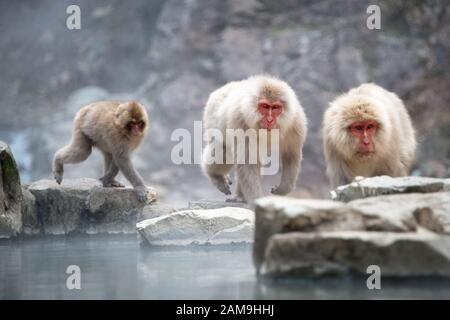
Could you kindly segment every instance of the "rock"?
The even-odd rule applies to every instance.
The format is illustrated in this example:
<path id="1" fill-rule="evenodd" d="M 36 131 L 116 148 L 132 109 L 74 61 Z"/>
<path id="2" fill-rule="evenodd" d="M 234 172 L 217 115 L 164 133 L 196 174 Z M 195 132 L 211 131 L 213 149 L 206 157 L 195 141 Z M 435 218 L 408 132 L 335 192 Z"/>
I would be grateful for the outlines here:
<path id="1" fill-rule="evenodd" d="M 201 209 L 215 209 L 227 207 L 235 207 L 246 208 L 250 208 L 250 206 L 244 202 L 223 201 L 219 200 L 213 200 L 201 199 L 203 200 L 194 201 L 190 201 L 188 205 L 188 209 L 196 210 Z"/>
<path id="2" fill-rule="evenodd" d="M 379 258 L 387 273 L 394 276 L 415 275 L 450 275 L 445 267 L 450 263 L 450 231 L 450 192 L 395 194 L 356 200 L 346 203 L 327 200 L 296 199 L 271 196 L 258 199 L 255 204 L 255 240 L 253 252 L 255 267 L 259 273 L 271 275 L 289 274 L 316 275 L 345 272 L 349 270 L 364 273 L 368 265 L 362 265 L 373 260 L 371 254 Z M 425 262 L 413 263 L 422 252 L 430 259 Z M 384 237 L 387 242 L 383 245 Z"/>
<path id="3" fill-rule="evenodd" d="M 416 194 L 404 194 L 381 196 L 355 200 L 348 203 L 349 207 L 358 212 L 364 217 L 364 221 L 365 229 L 371 231 L 389 231 L 404 232 L 415 231 L 420 227 L 424 228 L 437 233 L 450 234 L 450 192 L 440 192 L 436 193 Z"/>
<path id="4" fill-rule="evenodd" d="M 35 198 L 37 214 L 43 234 L 57 234 L 84 233 L 135 233 L 135 226 L 137 217 L 142 211 L 145 204 L 139 202 L 133 188 L 103 188 L 98 180 L 84 178 L 71 180 L 66 178 L 60 186 L 51 180 L 40 180 L 29 185 L 28 189 Z"/>
<path id="5" fill-rule="evenodd" d="M 351 230 L 364 230 L 364 223 L 362 215 L 357 212 L 354 212 L 344 203 L 329 200 L 299 199 L 275 196 L 261 198 L 256 200 L 255 205 L 255 228 L 254 261 L 258 269 L 264 259 L 264 254 L 269 240 L 274 234 L 295 231 L 311 232 L 316 231 Z"/>
<path id="6" fill-rule="evenodd" d="M 39 235 L 41 232 L 41 225 L 37 211 L 36 199 L 32 193 L 25 187 L 23 185 L 22 190 L 22 202 L 21 206 L 22 218 L 22 230 L 23 234 L 28 235 Z"/>
<path id="7" fill-rule="evenodd" d="M 178 209 L 168 204 L 157 201 L 154 202 L 144 207 L 137 221 L 141 221 L 167 215 L 174 212 L 179 211 Z"/>
<path id="8" fill-rule="evenodd" d="M 254 214 L 250 209 L 227 207 L 226 208 L 202 210 L 187 210 L 175 212 L 164 216 L 146 220 L 139 222 L 136 227 L 140 235 L 149 245 L 178 245 L 201 244 L 218 244 L 241 243 L 249 243 L 253 241 Z"/>
<path id="9" fill-rule="evenodd" d="M 294 232 L 276 235 L 270 239 L 266 251 L 265 261 L 261 270 L 263 274 L 280 275 L 314 276 L 333 275 L 346 273 L 350 271 L 361 274 L 367 274 L 367 267 L 375 265 L 380 267 L 382 277 L 397 276 L 450 276 L 450 237 L 438 235 L 430 232 L 413 233 L 372 232 L 350 231 L 337 231 L 333 232 L 309 233 Z"/>
<path id="10" fill-rule="evenodd" d="M 8 145 L 0 140 L 0 238 L 7 238 L 18 235 L 21 231 L 22 227 L 21 206 L 22 194 L 20 178 L 17 166 L 13 155 Z"/>
<path id="11" fill-rule="evenodd" d="M 341 186 L 331 192 L 333 200 L 337 200 L 346 202 L 357 199 L 382 195 L 404 193 L 426 193 L 444 191 L 450 191 L 450 179 L 443 179 L 424 177 L 408 176 L 410 177 L 402 177 L 376 176 L 378 177 L 362 178 L 358 177 L 351 183 L 347 185 Z"/>

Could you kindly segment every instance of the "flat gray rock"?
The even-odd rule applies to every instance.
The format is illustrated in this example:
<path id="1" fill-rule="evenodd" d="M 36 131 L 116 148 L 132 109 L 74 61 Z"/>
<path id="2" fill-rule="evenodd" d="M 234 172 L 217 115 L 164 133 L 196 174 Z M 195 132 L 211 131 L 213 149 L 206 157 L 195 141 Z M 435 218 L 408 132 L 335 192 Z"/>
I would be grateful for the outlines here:
<path id="1" fill-rule="evenodd" d="M 84 178 L 82 179 L 66 180 L 60 185 L 51 180 L 40 180 L 29 185 L 28 190 L 35 198 L 36 213 L 39 219 L 34 219 L 27 213 L 27 222 L 28 228 L 24 231 L 33 234 L 35 229 L 40 229 L 42 234 L 59 234 L 82 233 L 92 234 L 101 233 L 135 233 L 135 224 L 146 203 L 139 202 L 133 189 L 129 187 L 125 188 L 104 188 L 98 180 Z M 33 221 L 39 226 L 32 226 Z"/>
<path id="2" fill-rule="evenodd" d="M 141 221 L 158 217 L 166 215 L 180 210 L 175 207 L 163 202 L 156 201 L 146 206 L 145 206 L 142 211 L 142 212 L 138 218 L 138 221 Z"/>
<path id="3" fill-rule="evenodd" d="M 357 177 L 353 182 L 347 185 L 341 186 L 330 192 L 332 199 L 346 202 L 357 199 L 391 194 L 408 193 L 430 193 L 444 191 L 450 191 L 450 179 L 442 179 L 426 177 L 418 177 L 414 176 L 402 177 L 379 176 L 367 178 Z"/>
<path id="4" fill-rule="evenodd" d="M 147 244 L 154 245 L 169 245 L 214 244 L 249 243 L 253 241 L 254 219 L 254 215 L 253 211 L 242 208 L 225 207 L 227 208 L 199 210 L 187 210 L 175 212 L 167 215 L 139 222 L 136 226 L 138 232 L 141 237 Z"/>
<path id="5" fill-rule="evenodd" d="M 218 200 L 213 200 L 201 199 L 203 200 L 191 201 L 189 202 L 187 210 L 188 209 L 196 210 L 201 209 L 215 209 L 229 207 L 251 208 L 250 207 L 247 203 L 243 202 L 226 201 Z"/>

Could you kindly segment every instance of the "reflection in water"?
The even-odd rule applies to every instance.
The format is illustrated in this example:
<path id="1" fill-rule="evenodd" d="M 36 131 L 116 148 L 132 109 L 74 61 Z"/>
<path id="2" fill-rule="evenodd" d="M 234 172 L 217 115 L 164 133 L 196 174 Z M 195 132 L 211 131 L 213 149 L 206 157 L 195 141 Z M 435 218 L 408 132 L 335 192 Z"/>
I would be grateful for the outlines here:
<path id="1" fill-rule="evenodd" d="M 52 237 L 44 239 L 30 239 L 22 241 L 0 241 L 0 299 L 255 299 L 313 299 L 430 298 L 450 298 L 450 281 L 439 279 L 426 279 L 382 280 L 382 290 L 368 290 L 365 285 L 366 279 L 362 277 L 338 279 L 332 278 L 317 280 L 271 280 L 257 281 L 255 276 L 251 258 L 251 247 L 247 245 L 226 246 L 222 247 L 210 246 L 175 248 L 158 248 L 140 247 L 135 236 L 93 236 L 89 237 Z M 66 285 L 66 267 L 73 264 L 81 267 L 81 290 L 67 290 Z"/>

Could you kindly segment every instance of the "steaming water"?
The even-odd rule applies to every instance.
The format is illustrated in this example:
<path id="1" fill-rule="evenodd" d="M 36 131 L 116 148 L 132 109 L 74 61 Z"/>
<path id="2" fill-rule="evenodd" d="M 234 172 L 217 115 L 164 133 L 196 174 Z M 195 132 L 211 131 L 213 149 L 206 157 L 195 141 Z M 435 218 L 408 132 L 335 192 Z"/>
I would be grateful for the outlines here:
<path id="1" fill-rule="evenodd" d="M 135 236 L 95 236 L 90 237 L 57 237 L 29 239 L 21 241 L 0 241 L 0 299 L 254 299 L 324 299 L 335 298 L 339 299 L 420 298 L 450 298 L 450 282 L 442 279 L 410 279 L 393 281 L 382 279 L 382 290 L 367 290 L 365 278 L 326 279 L 318 280 L 299 280 L 257 281 L 255 277 L 251 259 L 251 246 L 235 246 L 217 247 L 209 246 L 172 249 L 164 248 L 154 249 L 139 246 Z M 78 265 L 81 269 L 81 290 L 67 290 L 66 285 L 66 268 L 70 265 Z"/>

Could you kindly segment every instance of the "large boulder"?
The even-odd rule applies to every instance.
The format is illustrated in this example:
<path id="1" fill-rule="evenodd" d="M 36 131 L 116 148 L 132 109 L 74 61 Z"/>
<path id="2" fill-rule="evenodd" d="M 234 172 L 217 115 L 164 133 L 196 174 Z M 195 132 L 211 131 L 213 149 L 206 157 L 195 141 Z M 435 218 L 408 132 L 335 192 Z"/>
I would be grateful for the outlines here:
<path id="1" fill-rule="evenodd" d="M 146 204 L 140 202 L 132 188 L 104 188 L 98 180 L 84 178 L 71 180 L 67 179 L 60 185 L 51 180 L 40 180 L 29 185 L 27 189 L 35 199 L 37 219 L 31 214 L 27 214 L 27 224 L 33 225 L 37 220 L 42 234 L 99 233 L 135 233 L 135 226 L 137 219 Z M 36 228 L 28 228 L 25 232 L 35 233 Z"/>
<path id="2" fill-rule="evenodd" d="M 444 191 L 450 191 L 450 179 L 440 179 L 436 178 L 412 176 L 404 177 L 377 176 L 368 178 L 356 177 L 354 181 L 347 185 L 340 186 L 331 192 L 332 199 L 346 202 L 357 199 L 382 195 L 405 193 L 428 193 Z"/>
<path id="3" fill-rule="evenodd" d="M 258 273 L 265 275 L 318 275 L 351 271 L 363 274 L 369 265 L 376 264 L 382 269 L 382 274 L 391 276 L 442 275 L 450 276 L 450 192 L 397 194 L 356 200 L 348 203 L 325 200 L 306 200 L 277 197 L 269 197 L 258 199 L 255 204 L 255 227 L 254 262 Z M 421 261 L 413 264 L 420 257 Z"/>
<path id="4" fill-rule="evenodd" d="M 450 237 L 438 235 L 430 232 L 408 233 L 345 231 L 335 231 L 333 232 L 307 233 L 298 232 L 278 234 L 270 239 L 266 251 L 265 272 L 274 275 L 291 275 L 314 276 L 345 274 L 351 271 L 365 275 L 368 267 L 372 265 L 379 266 L 382 277 L 403 276 L 450 276 Z"/>
<path id="5" fill-rule="evenodd" d="M 244 208 L 226 207 L 225 208 L 201 210 L 183 210 L 159 217 L 142 221 L 138 223 L 136 227 L 144 242 L 151 245 L 178 245 L 201 244 L 218 244 L 241 243 L 249 243 L 253 241 L 254 215 L 253 211 Z"/>
<path id="6" fill-rule="evenodd" d="M 21 208 L 22 194 L 20 178 L 16 163 L 12 153 L 8 145 L 0 140 L 0 238 L 8 238 L 17 235 L 21 232 L 22 226 Z"/>

